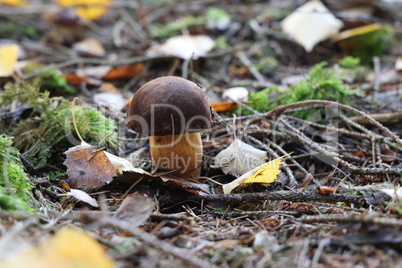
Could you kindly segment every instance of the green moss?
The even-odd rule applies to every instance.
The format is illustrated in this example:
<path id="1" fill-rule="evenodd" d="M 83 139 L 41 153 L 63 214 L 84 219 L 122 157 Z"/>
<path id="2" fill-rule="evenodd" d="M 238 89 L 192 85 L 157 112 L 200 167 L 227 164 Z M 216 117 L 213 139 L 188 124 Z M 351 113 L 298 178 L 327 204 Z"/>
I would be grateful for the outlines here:
<path id="1" fill-rule="evenodd" d="M 329 68 L 324 68 L 327 64 L 325 61 L 312 67 L 306 80 L 291 86 L 287 91 L 282 91 L 276 87 L 268 88 L 261 91 L 250 94 L 250 107 L 258 111 L 263 112 L 270 110 L 274 107 L 299 101 L 316 99 L 321 100 L 333 100 L 341 103 L 348 104 L 350 103 L 349 96 L 359 93 L 361 91 L 348 89 L 340 78 L 335 76 L 333 70 Z M 301 118 L 308 118 L 314 111 L 309 110 L 295 113 L 294 115 Z M 250 112 L 242 110 L 242 113 L 249 114 Z"/>
<path id="2" fill-rule="evenodd" d="M 155 23 L 150 25 L 150 29 L 153 36 L 159 38 L 164 38 L 169 37 L 173 35 L 180 34 L 181 30 L 186 29 L 199 25 L 203 25 L 206 21 L 207 20 L 203 17 L 198 18 L 193 16 L 185 16 L 181 18 L 172 22 L 170 22 L 166 24 L 161 24 Z"/>
<path id="3" fill-rule="evenodd" d="M 68 84 L 66 80 L 58 70 L 52 69 L 42 73 L 33 79 L 34 83 L 41 85 L 41 90 L 44 91 L 49 91 L 52 95 L 63 96 L 67 96 L 75 94 L 77 90 L 73 87 L 69 85 Z"/>
<path id="4" fill-rule="evenodd" d="M 28 202 L 31 198 L 31 191 L 33 188 L 29 181 L 28 175 L 26 174 L 18 157 L 18 150 L 12 146 L 12 138 L 7 138 L 0 135 L 0 207 L 3 209 L 20 209 L 29 210 Z"/>
<path id="5" fill-rule="evenodd" d="M 24 155 L 25 159 L 29 162 L 33 168 L 37 169 L 45 166 L 51 158 L 56 163 L 58 159 L 54 157 L 73 145 L 68 138 L 75 134 L 72 122 L 71 102 L 61 97 L 49 97 L 49 92 L 41 92 L 38 85 L 33 84 L 23 83 L 19 85 L 15 84 L 8 84 L 5 91 L 0 94 L 0 106 L 17 100 L 32 107 L 33 111 L 29 118 L 5 125 L 6 130 L 10 135 L 15 137 L 14 144 Z M 93 108 L 76 108 L 76 118 L 78 129 L 84 140 L 90 143 L 98 144 L 105 136 L 112 135 L 105 140 L 105 145 L 113 147 L 117 147 L 118 142 L 116 133 L 113 133 L 116 127 L 113 120 L 105 117 L 97 110 Z"/>
<path id="6" fill-rule="evenodd" d="M 360 63 L 360 59 L 355 57 L 347 56 L 340 60 L 339 63 L 342 67 L 350 69 L 354 69 L 358 67 Z"/>

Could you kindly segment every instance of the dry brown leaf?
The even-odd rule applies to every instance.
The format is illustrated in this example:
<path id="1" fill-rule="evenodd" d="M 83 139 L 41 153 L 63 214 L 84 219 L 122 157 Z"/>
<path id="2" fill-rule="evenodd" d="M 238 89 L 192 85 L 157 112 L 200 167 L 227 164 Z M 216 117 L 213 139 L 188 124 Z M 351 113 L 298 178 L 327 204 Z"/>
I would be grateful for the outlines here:
<path id="1" fill-rule="evenodd" d="M 136 64 L 132 64 L 113 68 L 106 73 L 102 78 L 107 80 L 118 79 L 130 79 L 136 76 L 142 71 L 144 67 L 142 63 L 138 63 Z"/>
<path id="2" fill-rule="evenodd" d="M 69 183 L 72 188 L 77 188 L 86 191 L 95 190 L 111 182 L 115 173 L 115 167 L 103 150 L 95 146 L 82 145 L 78 145 L 71 148 L 67 151 L 65 153 L 67 157 L 63 164 L 67 166 L 67 172 L 69 179 Z"/>
<path id="3" fill-rule="evenodd" d="M 68 83 L 76 85 L 79 85 L 83 83 L 87 84 L 88 83 L 88 79 L 87 78 L 83 76 L 79 76 L 75 74 L 66 74 L 68 75 L 64 75 L 64 77 Z"/>
<path id="4" fill-rule="evenodd" d="M 156 204 L 153 200 L 146 196 L 137 193 L 133 193 L 135 194 L 130 194 L 124 199 L 122 203 L 118 209 L 115 213 L 114 218 L 128 222 L 131 224 L 131 228 L 137 227 L 145 223 L 145 222 L 151 215 Z"/>
<path id="5" fill-rule="evenodd" d="M 83 267 L 110 268 L 115 267 L 114 261 L 107 256 L 105 251 L 101 244 L 94 238 L 82 231 L 71 227 L 64 227 L 66 228 L 59 229 L 54 236 L 35 247 L 28 248 L 28 249 L 7 259 L 0 261 L 0 267 L 9 268 L 19 268 L 23 267 L 36 268 L 51 268 L 56 267 L 60 268 Z"/>
<path id="6" fill-rule="evenodd" d="M 162 175 L 159 177 L 163 180 L 162 181 L 181 186 L 185 191 L 198 195 L 208 194 L 210 193 L 210 189 L 208 185 L 206 184 L 195 183 L 190 181 L 175 177 L 174 177 L 167 175 Z"/>
<path id="7" fill-rule="evenodd" d="M 381 148 L 381 159 L 385 162 L 392 162 L 398 159 L 398 157 L 397 153 L 388 148 Z"/>

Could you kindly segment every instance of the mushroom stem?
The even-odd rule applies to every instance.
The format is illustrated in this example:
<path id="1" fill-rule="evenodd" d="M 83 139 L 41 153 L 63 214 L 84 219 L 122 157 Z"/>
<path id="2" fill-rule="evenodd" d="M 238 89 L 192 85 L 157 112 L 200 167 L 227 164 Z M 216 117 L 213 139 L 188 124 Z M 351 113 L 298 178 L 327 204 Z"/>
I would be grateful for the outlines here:
<path id="1" fill-rule="evenodd" d="M 183 178 L 196 178 L 200 176 L 203 153 L 201 135 L 198 131 L 195 133 L 187 133 L 179 135 L 153 136 L 149 136 L 150 150 L 154 165 L 158 168 L 165 171 L 172 171 L 173 175 Z"/>

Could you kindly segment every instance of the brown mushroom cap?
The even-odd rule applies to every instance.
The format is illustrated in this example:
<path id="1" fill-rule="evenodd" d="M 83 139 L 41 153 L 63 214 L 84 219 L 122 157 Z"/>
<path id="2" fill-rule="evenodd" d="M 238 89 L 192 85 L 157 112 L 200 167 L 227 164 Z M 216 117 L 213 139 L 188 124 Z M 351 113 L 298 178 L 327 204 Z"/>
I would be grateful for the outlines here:
<path id="1" fill-rule="evenodd" d="M 133 97 L 131 103 L 127 116 L 128 125 L 130 128 L 144 136 L 154 136 L 177 135 L 190 132 L 198 132 L 210 128 L 211 124 L 211 110 L 203 91 L 198 85 L 188 80 L 179 77 L 171 76 L 165 76 L 150 81 L 142 86 Z"/>

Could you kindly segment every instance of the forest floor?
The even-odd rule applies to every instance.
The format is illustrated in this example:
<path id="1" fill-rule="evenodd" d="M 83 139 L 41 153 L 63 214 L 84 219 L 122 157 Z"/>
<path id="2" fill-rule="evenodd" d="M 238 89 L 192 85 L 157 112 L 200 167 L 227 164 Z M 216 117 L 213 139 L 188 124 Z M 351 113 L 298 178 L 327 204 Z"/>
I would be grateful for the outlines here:
<path id="1" fill-rule="evenodd" d="M 329 10 L 308 11 L 335 15 L 341 33 L 324 38 L 310 49 L 283 32 L 283 20 L 307 1 L 276 0 L 266 1 L 120 1 L 94 0 L 96 8 L 64 7 L 45 1 L 30 1 L 20 6 L 0 4 L 0 110 L 2 137 L 0 141 L 0 267 L 157 267 L 402 267 L 402 193 L 400 189 L 402 169 L 402 15 L 401 1 L 368 1 L 364 5 L 357 1 L 322 1 Z M 204 150 L 201 177 L 195 180 L 183 180 L 168 174 L 154 173 L 147 139 L 127 127 L 126 116 L 131 97 L 145 82 L 166 75 L 180 76 L 195 82 L 204 89 L 213 110 L 213 126 L 201 134 Z M 264 163 L 277 159 L 272 169 L 263 169 L 265 183 L 245 183 L 227 193 L 222 186 Z M 326 17 L 322 24 L 311 22 L 308 30 L 291 24 L 302 37 L 313 36 L 325 27 Z M 122 164 L 118 172 L 105 151 L 133 164 Z M 225 150 L 233 158 L 231 163 L 219 164 L 219 154 Z M 90 146 L 83 145 L 79 133 Z M 19 61 L 10 57 L 15 52 Z M 251 157 L 260 164 L 250 163 Z"/>

